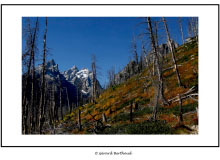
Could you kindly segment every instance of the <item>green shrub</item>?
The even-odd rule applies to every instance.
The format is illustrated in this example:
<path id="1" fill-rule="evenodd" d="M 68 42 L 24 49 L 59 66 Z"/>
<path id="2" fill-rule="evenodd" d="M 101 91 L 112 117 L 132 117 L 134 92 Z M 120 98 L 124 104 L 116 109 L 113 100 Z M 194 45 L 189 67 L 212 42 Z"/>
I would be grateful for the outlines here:
<path id="1" fill-rule="evenodd" d="M 173 133 L 173 129 L 164 121 L 144 121 L 146 122 L 135 124 L 131 124 L 117 125 L 117 126 L 105 129 L 103 133 L 101 134 L 171 134 Z"/>
<path id="2" fill-rule="evenodd" d="M 142 105 L 146 105 L 145 104 L 150 102 L 150 99 L 148 98 L 144 98 L 146 99 L 142 99 L 138 101 L 138 104 Z"/>
<path id="3" fill-rule="evenodd" d="M 108 99 L 113 98 L 115 97 L 112 95 L 108 97 L 110 98 Z"/>
<path id="4" fill-rule="evenodd" d="M 117 122 L 122 121 L 126 121 L 130 119 L 130 113 L 120 113 L 122 114 L 117 114 L 113 119 L 113 121 Z"/>
<path id="5" fill-rule="evenodd" d="M 135 99 L 133 99 L 135 98 L 131 99 L 120 105 L 120 108 L 122 108 L 131 104 L 131 102 L 132 104 Z"/>
<path id="6" fill-rule="evenodd" d="M 179 115 L 179 105 L 175 106 L 171 108 L 169 108 L 159 107 L 158 112 L 164 114 L 171 114 L 171 113 L 175 115 Z M 191 111 L 195 111 L 198 104 L 197 101 L 196 103 L 190 104 L 188 104 L 184 106 L 182 106 L 182 112 L 183 114 Z"/>
<path id="7" fill-rule="evenodd" d="M 189 61 L 189 55 L 185 55 L 176 62 L 181 63 Z"/>
<path id="8" fill-rule="evenodd" d="M 153 108 L 151 107 L 144 107 L 143 109 L 136 111 L 133 113 L 134 117 L 142 116 L 146 114 L 151 114 L 153 112 Z"/>

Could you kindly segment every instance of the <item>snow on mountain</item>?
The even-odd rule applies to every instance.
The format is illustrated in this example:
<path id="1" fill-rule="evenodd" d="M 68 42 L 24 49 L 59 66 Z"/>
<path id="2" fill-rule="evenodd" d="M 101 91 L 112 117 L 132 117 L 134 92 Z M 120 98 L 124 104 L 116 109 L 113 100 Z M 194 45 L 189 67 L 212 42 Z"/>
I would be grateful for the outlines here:
<path id="1" fill-rule="evenodd" d="M 89 93 L 83 90 L 80 91 L 84 94 L 88 94 Z"/>
<path id="2" fill-rule="evenodd" d="M 49 61 L 48 61 L 45 66 L 45 76 L 48 80 L 52 81 L 56 81 L 59 80 L 60 74 L 58 67 L 58 63 L 57 65 L 53 59 Z M 36 74 L 41 75 L 42 73 L 42 64 L 39 65 L 35 68 Z"/>
<path id="3" fill-rule="evenodd" d="M 81 93 L 85 95 L 89 95 L 91 92 L 91 86 L 92 88 L 91 79 L 92 78 L 91 75 L 92 75 L 90 71 L 86 68 L 84 68 L 80 70 L 78 70 L 78 68 L 74 65 L 72 68 L 66 71 L 65 70 L 63 74 L 67 81 L 68 81 L 74 85 L 75 85 L 80 89 Z"/>
<path id="4" fill-rule="evenodd" d="M 79 92 L 86 96 L 90 96 L 92 92 L 92 81 L 93 77 L 92 72 L 91 72 L 86 68 L 84 68 L 80 70 L 74 65 L 73 67 L 61 73 L 58 68 L 58 63 L 57 65 L 53 59 L 46 63 L 46 74 L 45 76 L 48 80 L 59 83 L 61 80 L 61 83 L 67 83 L 63 81 L 66 81 L 78 89 Z M 38 73 L 40 75 L 42 72 L 42 65 L 38 65 L 40 66 L 36 67 L 36 73 Z M 99 83 L 98 84 L 98 88 L 101 89 L 101 87 Z"/>
<path id="5" fill-rule="evenodd" d="M 85 79 L 88 78 L 89 74 L 89 70 L 87 69 L 84 69 L 80 70 L 80 71 L 76 73 L 76 76 L 81 79 L 81 78 Z"/>
<path id="6" fill-rule="evenodd" d="M 76 73 L 79 71 L 77 67 L 74 65 L 74 66 L 66 71 L 65 70 L 63 74 L 65 78 L 65 79 L 75 85 L 76 77 Z"/>

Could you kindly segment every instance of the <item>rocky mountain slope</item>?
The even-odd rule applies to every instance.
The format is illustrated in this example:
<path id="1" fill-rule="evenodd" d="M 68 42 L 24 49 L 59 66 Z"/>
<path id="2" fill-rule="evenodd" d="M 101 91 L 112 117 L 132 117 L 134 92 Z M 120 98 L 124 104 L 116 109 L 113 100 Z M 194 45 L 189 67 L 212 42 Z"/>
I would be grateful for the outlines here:
<path id="1" fill-rule="evenodd" d="M 76 106 L 76 104 L 78 104 L 80 100 L 88 101 L 88 98 L 91 96 L 92 92 L 92 78 L 93 80 L 92 73 L 88 69 L 84 68 L 80 70 L 74 65 L 73 67 L 63 72 L 63 73 L 59 71 L 58 64 L 57 65 L 53 59 L 46 63 L 46 75 L 45 75 L 47 83 L 50 86 L 54 85 L 57 91 L 58 91 L 61 84 L 63 98 L 66 100 L 63 100 L 67 108 L 67 104 Z M 39 80 L 42 70 L 42 65 L 40 65 L 36 67 L 36 74 Z M 102 91 L 102 88 L 99 82 L 98 83 L 98 89 Z M 65 96 L 68 96 L 68 100 L 69 102 L 66 101 L 67 97 Z"/>

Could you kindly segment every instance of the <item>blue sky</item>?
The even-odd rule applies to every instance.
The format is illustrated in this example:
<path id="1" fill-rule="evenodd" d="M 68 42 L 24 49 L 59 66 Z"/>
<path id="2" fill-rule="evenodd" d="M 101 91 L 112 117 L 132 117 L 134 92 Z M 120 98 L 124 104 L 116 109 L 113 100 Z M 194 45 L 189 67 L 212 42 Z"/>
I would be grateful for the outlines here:
<path id="1" fill-rule="evenodd" d="M 133 34 L 136 37 L 139 49 L 140 47 L 140 41 L 137 37 L 146 31 L 146 24 L 141 22 L 145 19 L 134 17 L 48 17 L 47 46 L 50 54 L 47 58 L 47 60 L 54 59 L 59 66 L 60 71 L 65 71 L 75 65 L 80 69 L 85 68 L 89 68 L 91 71 L 91 56 L 92 54 L 96 55 L 98 70 L 98 79 L 102 85 L 107 82 L 107 71 L 113 66 L 115 66 L 116 72 L 120 66 L 121 70 L 129 61 L 132 57 L 131 48 L 131 42 Z M 171 36 L 177 43 L 181 44 L 180 35 L 176 17 L 169 17 L 167 21 Z M 45 17 L 39 17 L 39 32 L 38 43 L 39 55 L 42 55 L 43 39 L 43 35 L 45 23 Z M 161 40 L 160 43 L 164 43 L 166 40 L 162 23 L 158 26 L 160 30 L 159 36 Z M 183 27 L 185 35 L 187 35 L 187 18 L 183 18 Z M 22 18 L 22 26 L 24 29 L 26 18 Z M 33 22 L 32 26 L 36 20 L 35 16 L 29 19 Z M 25 42 L 23 37 L 22 42 L 22 50 L 25 46 Z M 160 20 L 160 17 L 156 17 L 152 20 Z M 145 34 L 145 39 L 147 44 L 146 36 L 149 36 Z M 37 64 L 41 63 L 40 59 Z"/>

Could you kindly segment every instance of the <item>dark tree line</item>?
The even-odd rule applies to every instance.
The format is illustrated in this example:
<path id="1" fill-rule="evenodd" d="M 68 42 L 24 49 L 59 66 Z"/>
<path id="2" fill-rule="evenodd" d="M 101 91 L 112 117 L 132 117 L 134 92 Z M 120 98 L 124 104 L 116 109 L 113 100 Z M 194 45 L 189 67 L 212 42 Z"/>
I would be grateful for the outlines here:
<path id="1" fill-rule="evenodd" d="M 31 27 L 30 21 L 27 22 L 26 35 L 26 48 L 24 53 L 22 57 L 23 59 L 23 61 L 28 61 L 27 66 L 27 73 L 23 76 L 25 77 L 23 81 L 23 89 L 22 106 L 23 120 L 22 118 L 23 129 L 23 133 L 27 134 L 31 132 L 35 129 L 36 123 L 36 111 L 34 106 L 35 102 L 34 96 L 35 71 L 35 67 L 34 69 L 35 62 L 36 42 L 38 31 L 38 19 L 37 17 L 35 25 L 33 29 Z M 31 68 L 32 66 L 32 70 Z M 30 94 L 31 92 L 31 96 Z M 35 120 L 34 118 L 35 116 Z"/>
<path id="2" fill-rule="evenodd" d="M 36 18 L 31 21 L 35 21 L 33 26 L 30 19 L 26 19 L 26 26 L 23 31 L 25 36 L 25 49 L 22 56 L 23 67 L 27 70 L 23 70 L 22 81 L 22 134 L 43 134 L 45 129 L 50 126 L 54 126 L 56 122 L 63 119 L 65 113 L 71 111 L 75 103 L 72 99 L 70 100 L 68 88 L 67 89 L 68 84 L 62 86 L 61 82 L 61 78 L 59 73 L 57 73 L 58 79 L 51 81 L 45 78 L 46 72 L 46 65 L 47 63 L 46 58 L 48 53 L 47 48 L 47 18 L 45 18 L 44 26 L 43 41 L 43 51 L 41 52 L 38 51 L 38 46 L 37 42 L 40 34 L 39 29 L 39 20 L 40 19 Z M 42 58 L 41 68 L 40 73 L 36 73 L 35 63 L 40 54 Z M 64 109 L 64 105 L 68 106 Z"/>

